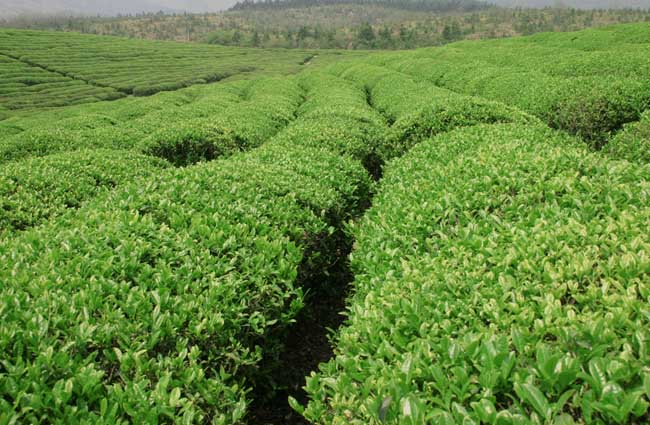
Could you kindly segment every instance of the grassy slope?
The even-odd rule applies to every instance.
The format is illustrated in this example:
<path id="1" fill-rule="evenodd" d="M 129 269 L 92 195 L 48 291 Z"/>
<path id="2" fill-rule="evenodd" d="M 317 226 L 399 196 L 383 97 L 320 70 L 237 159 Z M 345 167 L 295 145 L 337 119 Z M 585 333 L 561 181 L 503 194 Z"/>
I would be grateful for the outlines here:
<path id="1" fill-rule="evenodd" d="M 328 63 L 341 57 L 345 53 L 336 51 L 320 52 L 314 61 L 315 52 L 303 50 L 265 49 L 249 49 L 155 41 L 132 40 L 114 37 L 105 37 L 56 32 L 9 30 L 0 30 L 0 73 L 4 77 L 0 85 L 0 106 L 8 110 L 31 110 L 118 98 L 128 95 L 149 95 L 162 91 L 175 90 L 192 85 L 209 83 L 224 80 L 257 78 L 263 76 L 294 74 L 303 69 L 306 63 L 312 65 L 317 62 Z"/>

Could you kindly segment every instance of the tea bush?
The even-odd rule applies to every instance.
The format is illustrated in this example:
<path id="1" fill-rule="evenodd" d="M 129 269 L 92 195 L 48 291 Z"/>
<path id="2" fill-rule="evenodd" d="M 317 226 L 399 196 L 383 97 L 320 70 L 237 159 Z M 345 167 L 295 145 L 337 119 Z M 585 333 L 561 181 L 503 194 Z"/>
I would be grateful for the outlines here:
<path id="1" fill-rule="evenodd" d="M 353 231 L 357 244 L 351 260 L 356 275 L 354 295 L 349 302 L 349 319 L 336 339 L 336 356 L 308 379 L 306 388 L 311 399 L 303 414 L 315 423 L 493 423 L 615 423 L 642 422 L 648 413 L 648 352 L 644 345 L 650 336 L 648 315 L 644 314 L 650 293 L 647 226 L 650 219 L 648 178 L 650 169 L 588 152 L 562 135 L 544 128 L 501 124 L 462 128 L 436 137 L 415 147 L 410 153 L 390 164 L 371 208 Z"/>
<path id="2" fill-rule="evenodd" d="M 103 191 L 145 176 L 153 175 L 170 165 L 167 162 L 139 154 L 124 151 L 90 150 L 29 159 L 21 162 L 5 164 L 0 173 L 0 233 L 17 231 L 29 228 L 62 214 L 72 208 L 78 208 L 85 202 Z"/>

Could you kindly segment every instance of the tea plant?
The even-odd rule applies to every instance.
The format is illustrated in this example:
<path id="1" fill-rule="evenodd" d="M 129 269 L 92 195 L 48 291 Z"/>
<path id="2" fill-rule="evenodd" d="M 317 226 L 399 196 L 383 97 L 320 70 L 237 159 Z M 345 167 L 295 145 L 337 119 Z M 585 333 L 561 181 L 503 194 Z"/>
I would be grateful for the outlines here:
<path id="1" fill-rule="evenodd" d="M 625 159 L 635 162 L 646 163 L 650 163 L 650 110 L 644 113 L 639 121 L 635 123 L 627 125 L 623 130 L 610 140 L 605 149 L 608 154 L 613 157 Z"/>
<path id="2" fill-rule="evenodd" d="M 592 154 L 560 134 L 542 128 L 513 125 L 479 125 L 446 133 L 419 145 L 389 166 L 371 209 L 353 230 L 357 243 L 351 259 L 356 276 L 354 295 L 349 304 L 349 320 L 337 336 L 336 357 L 309 378 L 306 388 L 312 398 L 306 410 L 294 403 L 314 423 L 520 423 L 618 423 L 643 422 L 648 413 L 648 317 L 645 313 L 648 300 L 649 248 L 646 228 L 650 218 L 648 181 L 650 169 Z"/>
<path id="3" fill-rule="evenodd" d="M 165 161 L 132 152 L 103 150 L 93 150 L 53 155 L 41 158 L 35 158 L 15 163 L 6 164 L 0 172 L 0 234 L 29 228 L 62 214 L 72 208 L 78 208 L 86 201 L 96 196 L 103 191 L 134 180 L 160 172 L 170 165 Z"/>

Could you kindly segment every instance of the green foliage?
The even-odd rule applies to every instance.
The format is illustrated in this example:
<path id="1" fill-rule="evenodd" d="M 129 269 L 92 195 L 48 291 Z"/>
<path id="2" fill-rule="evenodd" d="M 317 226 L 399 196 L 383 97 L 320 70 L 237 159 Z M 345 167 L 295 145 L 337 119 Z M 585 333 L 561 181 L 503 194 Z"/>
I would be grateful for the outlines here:
<path id="1" fill-rule="evenodd" d="M 600 148 L 610 136 L 628 122 L 635 121 L 650 104 L 650 81 L 648 77 L 648 47 L 643 41 L 622 45 L 611 40 L 598 46 L 596 51 L 586 47 L 582 50 L 571 40 L 583 37 L 583 33 L 553 35 L 553 43 L 548 45 L 541 41 L 542 37 L 526 37 L 508 40 L 457 43 L 441 49 L 420 51 L 379 58 L 379 62 L 401 71 L 453 90 L 503 102 L 518 107 L 539 117 L 551 126 L 579 136 L 596 148 Z M 621 37 L 647 28 L 647 23 L 616 27 L 609 31 Z M 584 35 L 608 33 L 603 31 L 586 31 Z"/>
<path id="2" fill-rule="evenodd" d="M 650 110 L 644 113 L 639 122 L 627 125 L 623 130 L 610 140 L 606 147 L 605 151 L 611 156 L 617 158 L 626 159 L 630 161 L 642 163 L 650 163 Z"/>
<path id="3" fill-rule="evenodd" d="M 272 143 L 261 150 L 202 166 L 188 167 L 119 189 L 52 224 L 27 232 L 0 246 L 3 299 L 12 304 L 3 310 L 0 330 L 4 372 L 0 411 L 17 421 L 35 420 L 46 412 L 50 420 L 66 420 L 74 412 L 76 420 L 95 420 L 99 417 L 136 421 L 212 422 L 227 424 L 241 422 L 246 406 L 242 377 L 260 374 L 253 369 L 264 353 L 272 354 L 278 342 L 265 339 L 272 330 L 287 325 L 302 305 L 297 278 L 300 264 L 320 264 L 318 251 L 305 257 L 338 222 L 326 222 L 325 217 L 344 219 L 368 196 L 369 178 L 358 163 L 327 150 Z M 45 314 L 51 319 L 45 329 L 36 318 Z M 35 278 L 39 285 L 30 289 Z"/>
<path id="4" fill-rule="evenodd" d="M 11 110 L 26 109 L 35 109 L 87 103 L 105 100 L 115 100 L 125 95 L 109 87 L 97 87 L 56 72 L 52 72 L 29 64 L 0 53 L 0 74 L 3 78 L 0 82 L 0 106 Z"/>
<path id="5" fill-rule="evenodd" d="M 147 154 L 164 158 L 176 165 L 183 166 L 228 155 L 240 150 L 246 150 L 258 146 L 285 126 L 294 118 L 294 114 L 302 98 L 302 93 L 298 86 L 290 79 L 277 79 L 255 81 L 246 91 L 244 103 L 235 97 L 232 102 L 224 102 L 219 109 L 218 114 L 214 104 L 210 104 L 209 118 L 199 118 L 179 121 L 162 127 L 138 144 L 138 149 Z M 196 115 L 196 104 L 189 104 L 189 108 Z"/>
<path id="6" fill-rule="evenodd" d="M 650 11 L 641 9 L 613 9 L 587 10 L 564 7 L 546 7 L 542 9 L 485 7 L 469 12 L 463 11 L 461 2 L 447 2 L 445 6 L 455 9 L 446 14 L 432 9 L 445 8 L 440 2 L 420 2 L 349 0 L 340 2 L 265 2 L 261 7 L 245 8 L 218 13 L 171 15 L 156 13 L 117 17 L 59 17 L 25 18 L 12 20 L 6 25 L 16 28 L 44 29 L 161 40 L 189 41 L 246 47 L 312 48 L 321 50 L 320 55 L 326 54 L 325 49 L 357 49 L 361 48 L 386 49 L 403 49 L 438 45 L 461 39 L 503 38 L 552 31 L 565 32 L 618 23 L 650 21 Z M 579 37 L 576 43 L 582 46 L 609 43 L 613 41 L 624 42 L 619 36 L 612 37 L 605 31 L 593 31 L 585 37 Z M 644 40 L 643 31 L 630 32 L 625 36 L 630 40 Z M 556 40 L 544 33 L 538 37 L 543 43 L 554 44 Z M 368 28 L 376 35 L 371 43 L 367 43 L 369 33 Z"/>
<path id="7" fill-rule="evenodd" d="M 309 378 L 306 387 L 311 399 L 303 414 L 316 423 L 490 423 L 615 423 L 642 422 L 648 413 L 647 370 L 650 359 L 644 342 L 650 337 L 648 316 L 643 314 L 650 293 L 647 226 L 650 217 L 648 183 L 650 169 L 596 155 L 560 134 L 544 128 L 513 125 L 481 125 L 448 132 L 415 147 L 410 153 L 390 164 L 371 208 L 361 222 L 352 229 L 357 240 L 351 263 L 356 275 L 348 322 L 337 337 L 336 357 Z"/>
<path id="8" fill-rule="evenodd" d="M 211 119 L 203 118 L 183 121 L 175 125 L 160 129 L 141 143 L 140 149 L 143 153 L 163 158 L 177 166 L 186 166 L 197 162 L 215 159 L 221 156 L 230 155 L 238 150 L 240 143 L 230 134 Z"/>
<path id="9" fill-rule="evenodd" d="M 308 379 L 309 405 L 294 407 L 316 423 L 478 423 L 501 424 L 642 423 L 649 415 L 648 301 L 650 294 L 648 165 L 647 160 L 647 114 L 613 138 L 604 151 L 629 163 L 591 152 L 575 138 L 543 126 L 541 121 L 581 136 L 596 147 L 648 107 L 647 36 L 641 25 L 567 35 L 549 35 L 489 42 L 466 42 L 439 49 L 369 55 L 318 69 L 300 52 L 300 61 L 311 68 L 295 77 L 267 78 L 197 86 L 222 77 L 216 63 L 266 67 L 267 52 L 131 41 L 69 35 L 0 31 L 0 51 L 12 50 L 20 63 L 51 69 L 42 75 L 9 76 L 0 92 L 19 96 L 22 84 L 47 85 L 47 73 L 69 73 L 76 78 L 142 95 L 189 85 L 177 91 L 35 112 L 13 112 L 0 126 L 0 423 L 244 423 L 253 387 L 274 384 L 269 374 L 282 350 L 281 338 L 303 307 L 305 292 L 329 283 L 327 273 L 342 261 L 341 240 L 356 237 L 351 266 L 355 276 L 348 321 L 336 339 L 336 356 Z M 373 192 L 379 192 L 364 218 L 353 221 L 369 206 Z M 121 72 L 125 61 L 133 61 L 135 71 Z M 70 48 L 88 55 L 66 55 Z M 297 37 L 309 37 L 307 27 Z"/>
<path id="10" fill-rule="evenodd" d="M 428 83 L 415 81 L 406 74 L 371 65 L 356 65 L 345 70 L 341 74 L 366 89 L 372 105 L 393 123 L 377 153 L 384 161 L 402 155 L 417 143 L 423 140 L 458 127 L 470 126 L 485 123 L 529 123 L 542 124 L 537 119 L 517 109 L 503 104 L 474 97 L 464 96 Z M 336 73 L 336 67 L 331 67 L 332 71 Z"/>
<path id="11" fill-rule="evenodd" d="M 33 110 L 117 99 L 126 95 L 149 96 L 159 92 L 177 90 L 191 86 L 217 82 L 231 77 L 244 78 L 254 75 L 285 75 L 299 71 L 306 56 L 310 55 L 307 51 L 268 49 L 243 49 L 201 44 L 155 42 L 114 37 L 102 37 L 72 33 L 18 30 L 0 30 L 0 72 L 3 76 L 0 86 L 0 105 L 9 109 L 22 109 Z"/>
<path id="12" fill-rule="evenodd" d="M 0 139 L 0 162 L 14 161 L 31 156 L 41 156 L 59 152 L 98 148 L 138 150 L 145 153 L 164 158 L 177 165 L 187 165 L 203 159 L 212 159 L 241 150 L 257 146 L 270 137 L 291 121 L 302 98 L 302 91 L 292 79 L 261 79 L 251 83 L 243 84 L 239 82 L 216 85 L 196 93 L 190 88 L 170 96 L 163 94 L 144 99 L 118 101 L 111 104 L 95 105 L 95 113 L 86 112 L 82 109 L 69 112 L 64 119 L 48 119 L 47 114 L 41 121 L 16 120 L 11 125 L 24 127 L 24 131 Z"/>
<path id="13" fill-rule="evenodd" d="M 380 163 L 377 153 L 383 143 L 387 127 L 384 118 L 367 103 L 366 91 L 342 79 L 323 73 L 316 72 L 301 74 L 300 81 L 309 94 L 298 112 L 299 119 L 288 128 L 280 137 L 285 139 L 296 140 L 305 145 L 327 148 L 350 156 L 361 161 L 370 172 L 377 173 Z"/>
<path id="14" fill-rule="evenodd" d="M 276 335 L 288 325 L 302 307 L 302 281 L 337 260 L 330 240 L 337 229 L 368 204 L 372 182 L 359 161 L 345 154 L 345 144 L 318 146 L 286 132 L 256 149 L 219 161 L 169 171 L 117 188 L 48 224 L 16 235 L 0 244 L 1 299 L 11 304 L 0 312 L 0 350 L 3 354 L 3 381 L 10 383 L 1 387 L 0 415 L 14 421 L 36 421 L 45 414 L 53 421 L 75 419 L 81 422 L 108 418 L 112 421 L 198 423 L 208 420 L 220 424 L 241 423 L 246 412 L 250 382 L 264 379 L 265 371 L 257 368 L 262 357 L 273 358 L 280 347 Z M 259 132 L 240 123 L 243 134 L 251 129 L 251 148 L 257 135 L 290 121 L 304 93 L 290 80 L 263 80 L 246 87 L 242 102 L 231 106 L 234 124 L 238 107 L 256 114 L 264 130 Z M 314 79 L 313 97 L 306 86 L 307 97 L 314 100 L 325 92 Z M 329 109 L 324 98 L 308 110 Z M 36 318 L 48 314 L 48 327 L 44 329 Z M 264 125 L 265 114 L 274 122 Z"/>
<path id="15" fill-rule="evenodd" d="M 72 208 L 78 208 L 86 201 L 96 196 L 103 191 L 161 171 L 170 164 L 163 161 L 130 152 L 103 150 L 93 150 L 67 153 L 25 160 L 20 162 L 5 164 L 0 172 L 0 234 L 27 229 L 60 215 Z"/>
<path id="16" fill-rule="evenodd" d="M 502 123 L 538 123 L 535 118 L 514 108 L 498 102 L 489 101 L 479 98 L 453 94 L 437 98 L 432 98 L 431 104 L 404 116 L 395 122 L 392 128 L 393 138 L 392 155 L 398 155 L 405 152 L 418 142 L 431 137 L 437 134 L 452 130 L 456 128 L 481 124 Z"/>

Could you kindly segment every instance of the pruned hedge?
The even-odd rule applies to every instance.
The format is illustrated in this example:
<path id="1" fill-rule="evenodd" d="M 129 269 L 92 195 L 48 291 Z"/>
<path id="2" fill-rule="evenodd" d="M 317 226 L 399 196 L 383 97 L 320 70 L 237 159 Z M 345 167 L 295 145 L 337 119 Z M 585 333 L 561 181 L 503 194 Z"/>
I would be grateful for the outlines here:
<path id="1" fill-rule="evenodd" d="M 338 259 L 334 257 L 339 229 L 368 204 L 373 183 L 359 160 L 349 156 L 344 142 L 320 146 L 287 130 L 256 149 L 213 162 L 165 171 L 159 175 L 120 187 L 89 202 L 74 213 L 0 243 L 0 297 L 8 307 L 0 310 L 0 348 L 4 386 L 0 386 L 0 416 L 20 422 L 47 420 L 109 421 L 237 424 L 245 419 L 251 382 L 262 379 L 267 371 L 258 368 L 262 358 L 273 358 L 281 347 L 278 337 L 303 306 L 302 284 Z M 46 317 L 47 327 L 41 327 L 39 317 Z M 290 119 L 280 107 L 275 113 Z"/>
<path id="2" fill-rule="evenodd" d="M 186 165 L 202 160 L 209 160 L 240 150 L 245 150 L 258 146 L 293 120 L 304 93 L 292 79 L 262 79 L 253 83 L 236 83 L 215 87 L 199 98 L 192 99 L 190 92 L 187 99 L 159 95 L 137 102 L 147 113 L 141 116 L 132 114 L 134 104 L 124 102 L 124 111 L 112 111 L 110 116 L 105 114 L 77 114 L 52 124 L 26 126 L 26 130 L 0 140 L 0 163 L 61 152 L 100 148 L 132 150 L 164 158 L 177 165 Z"/>
<path id="3" fill-rule="evenodd" d="M 613 157 L 617 158 L 645 164 L 650 163 L 650 110 L 647 110 L 642 116 L 639 122 L 629 124 L 609 141 L 604 150 L 608 154 Z"/>
<path id="4" fill-rule="evenodd" d="M 293 403 L 313 423 L 387 424 L 458 423 L 517 424 L 560 423 L 644 423 L 648 416 L 648 382 L 650 323 L 647 308 L 650 295 L 650 241 L 647 230 L 650 220 L 650 168 L 592 153 L 553 130 L 515 125 L 481 125 L 448 132 L 415 147 L 410 153 L 390 164 L 371 208 L 353 231 L 357 246 L 351 257 L 355 278 L 353 296 L 349 302 L 349 319 L 336 338 L 336 356 L 308 379 L 306 388 L 311 400 L 305 410 Z"/>
<path id="5" fill-rule="evenodd" d="M 305 102 L 297 111 L 298 119 L 279 135 L 280 139 L 304 145 L 328 149 L 349 155 L 362 162 L 371 173 L 376 173 L 381 164 L 377 153 L 383 144 L 387 129 L 386 120 L 367 103 L 365 91 L 342 79 L 326 74 L 317 72 L 315 73 L 306 73 L 300 77 L 300 82 L 308 94 Z"/>
<path id="6" fill-rule="evenodd" d="M 208 114 L 203 118 L 181 120 L 162 127 L 138 143 L 136 149 L 147 154 L 161 157 L 179 166 L 189 165 L 204 160 L 210 160 L 242 150 L 247 150 L 258 146 L 278 132 L 295 118 L 296 110 L 301 102 L 303 94 L 298 85 L 292 79 L 268 79 L 254 82 L 245 92 L 245 101 L 241 102 L 239 98 L 233 98 L 231 103 L 223 103 L 221 111 Z M 191 109 L 194 115 L 193 104 L 182 108 Z"/>
<path id="7" fill-rule="evenodd" d="M 74 416 L 78 421 L 125 420 L 132 422 L 185 422 L 240 423 L 246 411 L 246 388 L 243 378 L 257 375 L 255 367 L 265 353 L 271 355 L 278 342 L 266 338 L 274 329 L 287 325 L 301 307 L 299 270 L 304 263 L 317 267 L 325 256 L 317 248 L 337 224 L 367 200 L 370 179 L 359 163 L 329 150 L 273 142 L 258 151 L 199 166 L 183 168 L 118 189 L 49 225 L 26 232 L 0 246 L 1 297 L 6 304 L 0 313 L 0 342 L 3 364 L 0 409 L 5 418 L 19 421 L 66 420 Z"/>
<path id="8" fill-rule="evenodd" d="M 650 80 L 637 76 L 604 75 L 564 76 L 548 75 L 534 66 L 522 67 L 497 66 L 476 59 L 470 53 L 459 50 L 452 54 L 443 54 L 425 50 L 412 54 L 406 53 L 385 62 L 387 66 L 444 87 L 464 93 L 502 102 L 523 109 L 548 123 L 551 127 L 567 131 L 580 137 L 596 148 L 601 148 L 608 138 L 625 124 L 638 119 L 640 114 L 650 106 Z M 427 59 L 426 52 L 430 52 L 432 57 Z M 490 46 L 486 44 L 485 49 L 490 50 Z"/>
<path id="9" fill-rule="evenodd" d="M 433 136 L 460 127 L 496 123 L 543 124 L 537 118 L 516 108 L 501 103 L 459 94 L 423 81 L 416 81 L 407 74 L 372 65 L 356 65 L 340 73 L 345 77 L 354 81 L 366 90 L 372 106 L 382 113 L 392 125 L 377 152 L 383 161 L 402 155 L 417 143 Z"/>
<path id="10" fill-rule="evenodd" d="M 170 165 L 167 162 L 139 154 L 124 151 L 92 150 L 74 152 L 29 159 L 20 162 L 5 164 L 0 171 L 0 233 L 10 233 L 32 227 L 62 214 L 72 208 L 77 208 L 90 199 L 107 190 L 142 177 L 154 175 Z"/>

